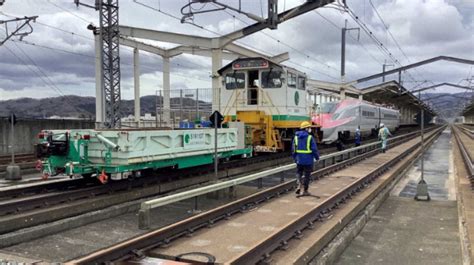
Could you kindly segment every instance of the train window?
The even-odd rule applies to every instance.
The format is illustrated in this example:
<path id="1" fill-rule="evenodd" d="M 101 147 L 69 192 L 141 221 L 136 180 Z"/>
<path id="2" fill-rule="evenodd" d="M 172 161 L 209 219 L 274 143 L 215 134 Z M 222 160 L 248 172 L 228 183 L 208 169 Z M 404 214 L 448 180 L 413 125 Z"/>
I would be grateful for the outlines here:
<path id="1" fill-rule="evenodd" d="M 275 70 L 271 69 L 268 71 L 262 71 L 261 75 L 262 81 L 262 87 L 265 88 L 280 88 L 282 85 L 281 76 L 282 72 L 278 70 Z"/>
<path id="2" fill-rule="evenodd" d="M 384 118 L 398 119 L 396 118 L 398 118 L 397 115 L 393 114 L 384 114 Z"/>
<path id="3" fill-rule="evenodd" d="M 362 116 L 369 117 L 375 117 L 375 113 L 370 111 L 362 111 Z"/>
<path id="4" fill-rule="evenodd" d="M 288 87 L 296 88 L 297 82 L 297 78 L 296 74 L 291 74 L 293 73 L 288 72 L 288 83 L 287 81 Z"/>
<path id="5" fill-rule="evenodd" d="M 305 77 L 302 76 L 298 76 L 298 89 L 305 90 Z"/>
<path id="6" fill-rule="evenodd" d="M 240 89 L 245 87 L 245 74 L 243 73 L 234 73 L 236 72 L 229 74 L 226 75 L 225 80 L 226 89 Z"/>

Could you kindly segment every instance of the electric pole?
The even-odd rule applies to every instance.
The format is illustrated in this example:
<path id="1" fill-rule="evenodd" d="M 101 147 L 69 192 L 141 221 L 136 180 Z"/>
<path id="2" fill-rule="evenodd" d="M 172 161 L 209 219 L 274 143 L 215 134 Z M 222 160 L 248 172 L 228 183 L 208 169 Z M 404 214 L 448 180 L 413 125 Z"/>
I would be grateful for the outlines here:
<path id="1" fill-rule="evenodd" d="M 383 71 L 381 72 L 385 73 L 386 67 L 389 66 L 394 66 L 394 64 L 388 64 L 387 65 L 386 60 L 384 60 L 383 69 Z M 385 80 L 385 75 L 383 75 L 382 77 L 382 81 L 384 84 Z"/>
<path id="2" fill-rule="evenodd" d="M 74 3 L 78 6 L 80 5 L 92 8 L 100 12 L 100 25 L 98 30 L 101 46 L 101 55 L 102 89 L 104 92 L 105 114 L 105 119 L 104 126 L 107 128 L 119 128 L 121 119 L 120 110 L 121 93 L 120 86 L 120 80 L 121 76 L 120 69 L 119 38 L 119 0 L 96 0 L 94 6 L 82 3 L 78 0 L 74 0 Z M 90 24 L 87 28 L 94 28 Z"/>
<path id="3" fill-rule="evenodd" d="M 358 31 L 358 35 L 357 40 L 359 40 L 360 34 L 360 28 L 347 28 L 347 20 L 346 18 L 344 28 L 342 28 L 341 35 L 341 70 L 340 68 L 341 74 L 341 83 L 344 83 L 345 81 L 345 56 L 346 38 L 346 33 L 347 31 L 356 30 Z"/>

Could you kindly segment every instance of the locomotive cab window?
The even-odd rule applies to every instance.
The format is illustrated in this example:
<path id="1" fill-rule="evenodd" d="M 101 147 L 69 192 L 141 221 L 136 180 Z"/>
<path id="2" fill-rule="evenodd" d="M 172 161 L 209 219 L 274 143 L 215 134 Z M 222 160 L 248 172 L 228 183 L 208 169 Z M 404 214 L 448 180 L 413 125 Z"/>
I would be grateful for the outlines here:
<path id="1" fill-rule="evenodd" d="M 287 83 L 288 87 L 296 88 L 297 82 L 297 75 L 292 73 L 288 72 L 288 79 Z"/>
<path id="2" fill-rule="evenodd" d="M 230 73 L 225 76 L 225 81 L 226 89 L 240 89 L 245 87 L 245 74 L 243 73 L 237 73 L 233 72 L 235 73 Z"/>
<path id="3" fill-rule="evenodd" d="M 270 70 L 266 71 L 262 71 L 261 75 L 262 77 L 262 87 L 265 88 L 279 88 L 282 86 L 282 82 L 281 78 L 282 72 L 279 70 L 275 70 L 271 68 Z"/>
<path id="4" fill-rule="evenodd" d="M 305 77 L 302 76 L 298 76 L 298 89 L 303 90 L 305 90 L 305 85 L 306 85 L 305 81 Z"/>

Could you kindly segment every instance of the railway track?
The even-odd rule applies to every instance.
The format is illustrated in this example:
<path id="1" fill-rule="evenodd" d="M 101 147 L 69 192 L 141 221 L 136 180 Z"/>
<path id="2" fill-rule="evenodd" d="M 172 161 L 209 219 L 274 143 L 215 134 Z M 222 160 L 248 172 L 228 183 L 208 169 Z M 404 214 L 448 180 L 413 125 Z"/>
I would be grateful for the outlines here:
<path id="1" fill-rule="evenodd" d="M 474 154 L 474 133 L 471 128 L 461 125 L 453 125 L 452 128 L 455 138 L 460 150 L 464 163 L 466 167 L 469 180 L 470 180 L 471 186 L 474 190 L 474 166 L 473 162 Z"/>
<path id="2" fill-rule="evenodd" d="M 15 163 L 20 166 L 20 167 L 24 174 L 32 173 L 37 172 L 35 168 L 36 163 L 37 159 L 35 155 L 36 154 L 16 154 L 15 157 Z M 4 176 L 6 171 L 6 167 L 11 163 L 11 155 L 7 155 L 3 156 L 0 156 L 0 177 Z"/>
<path id="3" fill-rule="evenodd" d="M 78 179 L 72 179 L 60 181 L 37 183 L 33 185 L 25 185 L 18 187 L 3 189 L 0 195 L 0 202 L 9 199 L 54 192 L 69 191 L 94 186 L 104 186 L 93 178 L 82 178 Z M 169 172 L 169 170 L 159 170 L 148 176 L 151 178 L 158 178 L 160 179 L 150 180 L 152 184 L 157 182 L 155 181 L 164 182 L 171 181 L 177 178 L 186 178 L 192 175 L 201 175 L 211 172 L 209 166 L 188 169 L 174 170 L 174 172 Z M 233 168 L 237 168 L 249 164 L 259 163 L 263 162 L 288 158 L 288 153 L 281 153 L 279 154 L 271 154 L 263 156 L 254 157 L 239 161 L 235 160 L 225 162 L 220 164 L 219 170 L 223 171 Z M 119 181 L 112 181 L 106 185 L 115 185 L 123 180 Z"/>
<path id="4" fill-rule="evenodd" d="M 145 197 L 163 194 L 195 185 L 201 184 L 209 181 L 212 169 L 201 167 L 187 170 L 178 170 L 166 174 L 166 178 L 145 177 L 112 182 L 106 185 L 100 185 L 93 179 L 78 179 L 53 182 L 46 185 L 38 185 L 28 186 L 17 189 L 7 189 L 2 191 L 2 197 L 0 201 L 0 234 L 80 214 Z M 287 153 L 256 157 L 250 159 L 223 163 L 219 169 L 219 178 L 227 178 L 265 168 L 275 166 L 282 163 L 287 163 L 291 161 Z"/>
<path id="5" fill-rule="evenodd" d="M 18 162 L 25 162 L 23 161 L 30 162 L 36 160 L 36 158 L 35 154 L 16 154 L 15 157 L 15 161 Z M 2 155 L 4 156 L 0 156 L 0 165 L 5 165 L 10 163 L 11 161 L 11 155 Z"/>
<path id="6" fill-rule="evenodd" d="M 379 153 L 377 149 L 320 169 L 312 174 L 317 177 L 328 176 L 316 182 L 312 189 L 321 198 L 307 197 L 302 198 L 300 202 L 290 192 L 295 186 L 294 180 L 285 182 L 281 184 L 263 191 L 163 228 L 156 230 L 69 262 L 83 264 L 116 261 L 139 262 L 154 262 L 153 258 L 167 258 L 196 263 L 208 264 L 212 263 L 251 264 L 263 261 L 268 263 L 270 255 L 277 249 L 284 249 L 290 240 L 298 238 L 305 229 L 313 227 L 317 221 L 323 221 L 329 214 L 366 187 L 381 174 L 386 171 L 398 161 L 419 147 L 419 137 L 408 139 L 404 139 L 396 143 L 390 143 L 393 147 L 389 152 L 376 156 L 381 158 L 375 163 L 369 157 Z M 352 164 L 365 174 L 352 174 L 358 177 L 345 175 L 342 173 L 332 176 L 337 170 L 348 171 Z M 427 137 L 429 142 L 442 130 L 438 129 Z M 241 232 L 245 230 L 245 237 Z"/>
<path id="7" fill-rule="evenodd" d="M 86 179 L 77 179 L 70 181 L 60 181 L 43 185 L 2 191 L 4 200 L 0 200 L 0 233 L 12 231 L 96 210 L 137 199 L 163 194 L 195 185 L 201 185 L 209 181 L 209 168 L 194 168 L 187 171 L 178 171 L 166 174 L 167 178 L 139 178 L 132 181 L 126 180 L 109 183 L 109 185 L 95 185 Z M 227 178 L 260 170 L 266 167 L 272 167 L 291 162 L 289 155 L 284 153 L 257 157 L 251 159 L 232 161 L 222 164 L 219 174 L 219 178 Z M 334 148 L 329 148 L 321 151 L 322 154 L 334 152 Z M 406 136 L 410 138 L 411 133 Z"/>
<path id="8" fill-rule="evenodd" d="M 89 187 L 93 185 L 101 185 L 93 179 L 86 180 L 80 179 L 63 179 L 57 181 L 37 182 L 32 185 L 23 185 L 20 187 L 14 187 L 1 190 L 0 198 L 0 202 L 5 199 L 14 198 L 61 191 L 69 191 Z M 219 165 L 219 170 L 225 170 L 244 166 L 249 163 L 259 163 L 263 161 L 276 160 L 279 162 L 285 162 L 277 160 L 290 157 L 288 153 L 282 153 L 280 154 L 268 154 L 263 156 L 259 156 L 240 161 L 228 161 Z M 160 170 L 151 174 L 151 177 L 156 177 L 165 176 L 166 180 L 160 180 L 161 182 L 166 181 L 171 181 L 177 177 L 181 178 L 190 176 L 191 175 L 200 175 L 208 173 L 212 170 L 209 166 L 204 166 L 188 170 L 184 169 L 170 174 L 169 170 Z M 408 127 L 406 128 L 401 128 L 393 134 L 396 136 L 406 134 L 418 128 L 414 127 Z M 336 151 L 335 146 L 319 146 L 321 154 L 327 154 Z M 23 159 L 33 159 L 35 155 L 31 154 L 25 154 Z M 0 176 L 2 175 L 7 165 L 2 166 L 0 164 Z M 377 140 L 373 138 L 371 139 L 364 139 L 364 143 L 369 143 Z M 33 171 L 37 172 L 34 168 L 35 162 L 25 162 L 30 163 Z M 4 158 L 9 161 L 9 158 Z"/>

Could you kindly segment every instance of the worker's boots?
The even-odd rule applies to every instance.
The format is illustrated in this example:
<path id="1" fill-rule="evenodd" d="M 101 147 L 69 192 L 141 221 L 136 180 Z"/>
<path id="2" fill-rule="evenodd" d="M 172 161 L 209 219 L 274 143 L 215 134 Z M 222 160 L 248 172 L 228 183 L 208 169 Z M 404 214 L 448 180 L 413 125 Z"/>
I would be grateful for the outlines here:
<path id="1" fill-rule="evenodd" d="M 299 195 L 301 191 L 303 185 L 300 183 L 299 183 L 297 188 L 295 192 L 298 196 Z"/>

